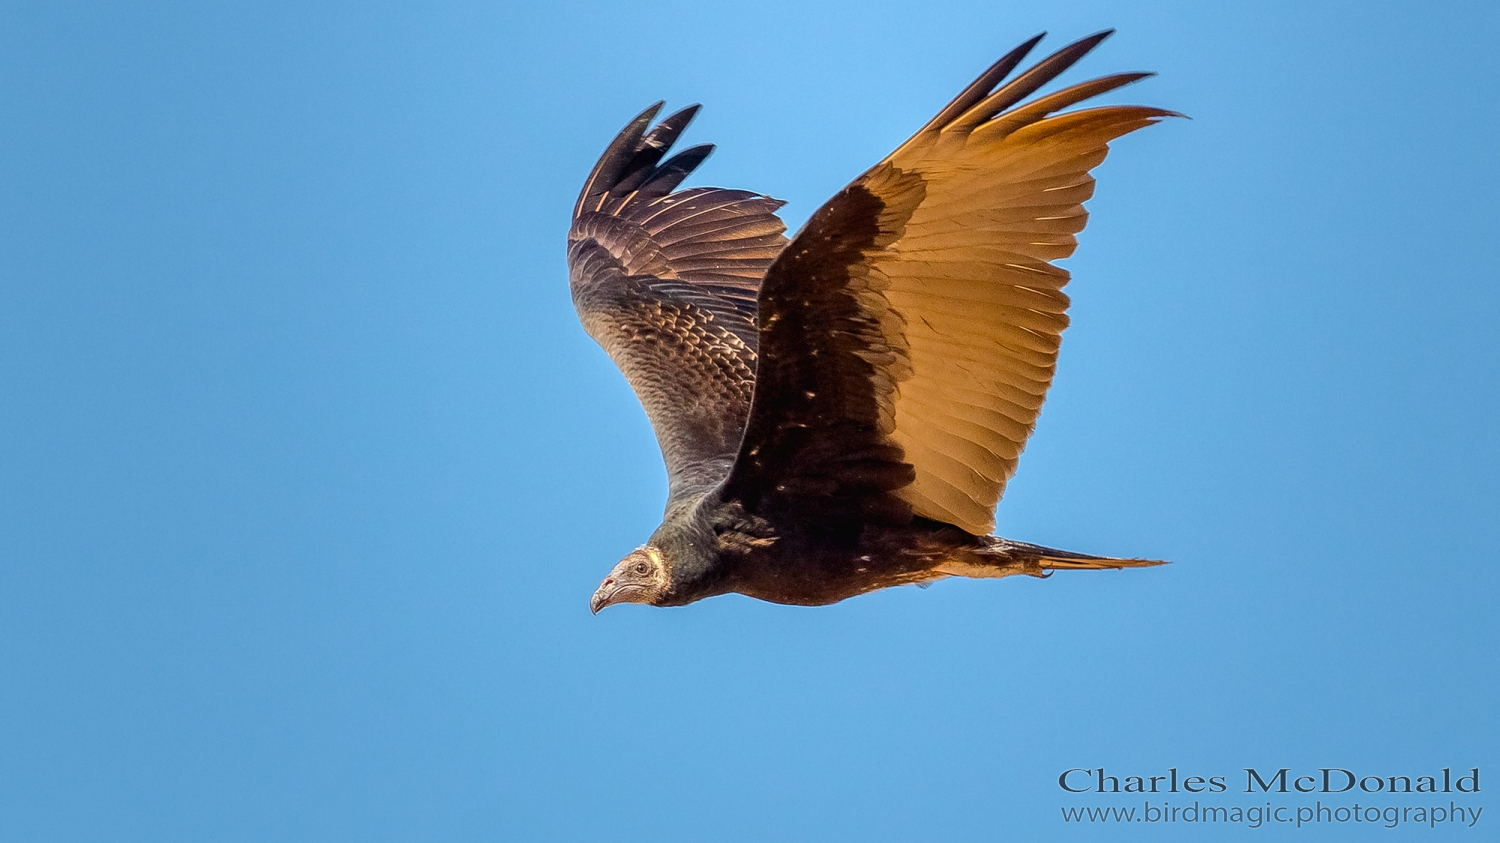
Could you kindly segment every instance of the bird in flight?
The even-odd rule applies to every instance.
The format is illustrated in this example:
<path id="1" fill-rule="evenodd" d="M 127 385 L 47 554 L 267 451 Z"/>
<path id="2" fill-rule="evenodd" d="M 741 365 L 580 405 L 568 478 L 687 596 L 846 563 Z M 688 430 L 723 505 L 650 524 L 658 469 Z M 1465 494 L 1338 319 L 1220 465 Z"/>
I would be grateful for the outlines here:
<path id="1" fill-rule="evenodd" d="M 1042 36 L 1027 41 L 995 63 L 907 141 L 824 204 L 789 242 L 776 211 L 784 203 L 753 192 L 707 187 L 676 189 L 713 149 L 702 144 L 665 157 L 698 109 L 694 105 L 653 124 L 661 102 L 639 115 L 611 142 L 580 191 L 568 238 L 571 295 L 584 327 L 621 369 L 649 415 L 669 474 L 669 496 L 662 524 L 645 544 L 620 560 L 591 598 L 593 612 L 622 601 L 671 607 L 730 592 L 783 604 L 824 605 L 872 590 L 951 577 L 1046 576 L 1051 570 L 1123 568 L 1161 564 L 1153 560 L 1092 556 L 992 536 L 995 507 L 1032 431 L 1053 376 L 1069 298 L 1061 291 L 1071 276 L 1052 262 L 1072 255 L 1095 184 L 1089 172 L 1105 159 L 1110 141 L 1175 113 L 1143 106 L 1067 108 L 1150 75 L 1118 73 L 1027 99 L 1110 35 L 1108 30 L 1067 46 L 1006 81 Z"/>

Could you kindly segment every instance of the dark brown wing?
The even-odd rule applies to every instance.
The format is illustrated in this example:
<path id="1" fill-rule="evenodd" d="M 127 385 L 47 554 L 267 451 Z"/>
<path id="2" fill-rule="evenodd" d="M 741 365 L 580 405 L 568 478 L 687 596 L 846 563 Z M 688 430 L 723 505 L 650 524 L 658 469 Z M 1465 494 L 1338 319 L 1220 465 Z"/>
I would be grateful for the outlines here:
<path id="1" fill-rule="evenodd" d="M 1109 33 L 1072 44 L 992 92 L 1039 39 L 1026 43 L 998 62 L 911 139 L 818 210 L 770 269 L 760 296 L 760 375 L 744 443 L 724 492 L 757 507 L 777 503 L 788 511 L 901 521 L 917 514 L 982 535 L 993 530 L 993 509 L 1014 470 L 1052 379 L 1069 298 L 1060 291 L 1070 276 L 1051 262 L 1071 254 L 1087 219 L 1082 204 L 1094 191 L 1089 171 L 1104 160 L 1109 141 L 1172 113 L 1142 106 L 1110 106 L 1057 114 L 1060 110 L 1148 75 L 1122 74 L 1082 83 L 1020 105 L 1021 101 L 1082 57 Z"/>
<path id="2" fill-rule="evenodd" d="M 673 191 L 706 157 L 713 147 L 696 145 L 663 162 L 662 158 L 698 109 L 690 106 L 647 130 L 661 103 L 632 120 L 603 154 L 580 194 L 567 242 L 572 296 L 584 327 L 613 358 L 642 402 L 656 433 L 668 471 L 672 498 L 720 482 L 729 469 L 747 418 L 756 364 L 756 300 L 766 269 L 785 245 L 784 225 L 774 213 L 783 203 L 758 194 L 710 187 Z"/>

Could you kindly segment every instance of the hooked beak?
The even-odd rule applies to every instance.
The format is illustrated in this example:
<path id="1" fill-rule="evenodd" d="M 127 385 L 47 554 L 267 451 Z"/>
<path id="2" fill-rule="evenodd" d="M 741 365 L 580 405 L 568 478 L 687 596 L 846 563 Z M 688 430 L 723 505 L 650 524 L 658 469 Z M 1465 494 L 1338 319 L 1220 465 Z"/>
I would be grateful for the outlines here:
<path id="1" fill-rule="evenodd" d="M 603 608 L 610 605 L 610 599 L 612 595 L 609 590 L 610 583 L 607 579 L 591 597 L 590 602 L 591 613 L 596 615 Z"/>
<path id="2" fill-rule="evenodd" d="M 592 614 L 597 614 L 600 610 L 614 604 L 624 602 L 632 602 L 631 597 L 637 593 L 644 592 L 645 588 L 638 584 L 618 581 L 615 576 L 607 577 L 590 599 L 590 606 Z"/>

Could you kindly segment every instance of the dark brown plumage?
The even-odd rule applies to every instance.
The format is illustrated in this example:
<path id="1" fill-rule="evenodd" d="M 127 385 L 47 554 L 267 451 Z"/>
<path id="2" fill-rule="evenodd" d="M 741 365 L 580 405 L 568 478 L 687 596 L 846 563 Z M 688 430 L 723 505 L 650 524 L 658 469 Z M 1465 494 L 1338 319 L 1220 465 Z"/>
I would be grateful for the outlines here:
<path id="1" fill-rule="evenodd" d="M 1087 218 L 1083 206 L 1109 141 L 1173 113 L 1140 105 L 1061 110 L 1148 75 L 1119 73 L 1024 101 L 1104 39 L 1107 31 L 1070 45 L 1001 85 L 1041 36 L 1003 57 L 902 146 L 827 202 L 789 244 L 773 198 L 715 187 L 673 191 L 712 149 L 701 145 L 662 160 L 698 107 L 675 113 L 648 130 L 660 103 L 633 120 L 606 150 L 580 195 L 569 236 L 570 285 L 581 320 L 629 379 L 652 421 L 667 466 L 671 489 L 664 522 L 646 545 L 624 558 L 593 596 L 593 609 L 623 601 L 675 606 L 729 591 L 782 603 L 818 605 L 888 586 L 959 576 L 1040 575 L 1053 568 L 1129 568 L 1158 562 L 1077 554 L 992 537 L 993 511 L 1035 422 L 1052 377 L 1068 302 L 1061 290 L 1070 276 L 1051 262 L 1071 254 Z"/>

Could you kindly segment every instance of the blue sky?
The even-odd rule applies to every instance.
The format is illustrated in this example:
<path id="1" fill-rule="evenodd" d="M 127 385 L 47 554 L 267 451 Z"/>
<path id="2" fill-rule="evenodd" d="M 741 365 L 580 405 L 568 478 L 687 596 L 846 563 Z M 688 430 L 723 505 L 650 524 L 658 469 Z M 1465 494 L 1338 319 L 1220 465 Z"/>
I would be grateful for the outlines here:
<path id="1" fill-rule="evenodd" d="M 1113 3 L 405 4 L 56 4 L 0 5 L 0 717 L 0 838 L 11 840 L 953 840 L 1285 836 L 1289 828 L 1065 826 L 1059 806 L 1136 803 L 1060 792 L 1061 771 L 1102 766 L 1120 775 L 1337 767 L 1395 776 L 1480 767 L 1499 776 L 1495 516 L 1500 510 L 1500 275 L 1494 255 L 1497 7 L 1479 3 Z M 997 517 L 1002 535 L 1081 551 L 1173 559 L 1166 569 L 897 589 L 810 611 L 725 596 L 675 611 L 628 606 L 590 617 L 586 601 L 601 576 L 657 525 L 666 483 L 649 426 L 624 381 L 577 325 L 567 293 L 562 239 L 580 182 L 617 128 L 651 101 L 706 104 L 687 141 L 720 144 L 694 181 L 775 194 L 791 225 L 896 145 L 1002 52 L 1044 28 L 1053 47 L 1109 26 L 1120 30 L 1066 79 L 1148 69 L 1161 75 L 1113 96 L 1191 114 L 1116 143 L 1072 269 L 1074 306 L 1055 388 Z M 1318 839 L 1365 839 L 1372 826 L 1315 828 Z"/>

